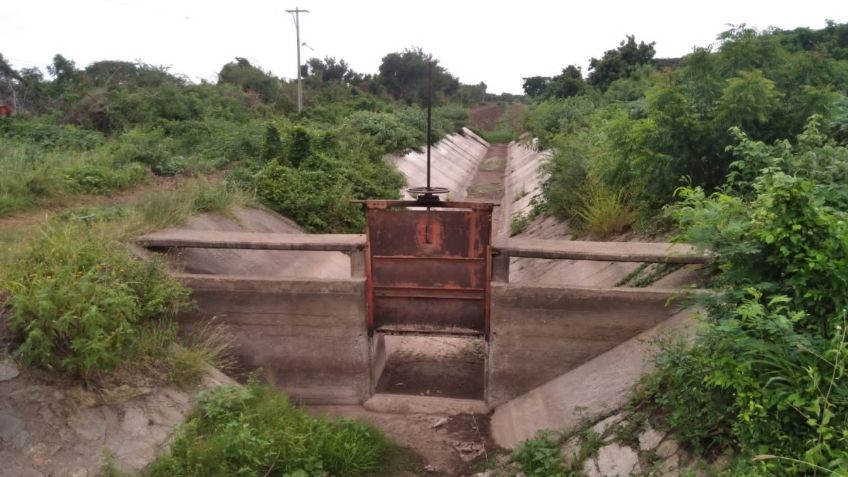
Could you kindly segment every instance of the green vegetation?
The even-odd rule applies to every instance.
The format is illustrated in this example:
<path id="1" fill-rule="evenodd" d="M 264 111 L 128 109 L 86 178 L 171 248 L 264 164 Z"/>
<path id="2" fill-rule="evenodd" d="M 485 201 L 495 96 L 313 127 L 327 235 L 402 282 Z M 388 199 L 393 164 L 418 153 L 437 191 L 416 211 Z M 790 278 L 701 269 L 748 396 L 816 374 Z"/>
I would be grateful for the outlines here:
<path id="1" fill-rule="evenodd" d="M 392 447 L 378 431 L 360 422 L 343 419 L 331 421 L 310 416 L 304 411 L 295 407 L 277 390 L 253 381 L 245 387 L 221 387 L 202 392 L 198 397 L 198 406 L 193 417 L 186 422 L 172 443 L 170 453 L 159 458 L 150 468 L 149 475 L 153 477 L 275 476 L 282 477 L 360 476 L 378 470 L 383 466 Z"/>
<path id="2" fill-rule="evenodd" d="M 848 186 L 843 177 L 848 151 L 835 151 L 833 142 L 821 134 L 815 117 L 797 140 L 797 147 L 784 142 L 771 146 L 741 136 L 736 150 L 739 157 L 724 192 L 707 196 L 701 188 L 681 189 L 682 202 L 669 209 L 682 228 L 681 239 L 716 250 L 718 274 L 713 285 L 721 294 L 709 300 L 710 324 L 692 348 L 670 345 L 658 358 L 658 372 L 648 384 L 656 403 L 672 409 L 667 423 L 695 448 L 709 452 L 737 446 L 744 455 L 768 454 L 800 461 L 762 460 L 757 466 L 765 475 L 801 473 L 819 465 L 845 474 L 848 465 L 848 382 L 845 378 L 846 347 L 846 286 L 848 282 L 848 230 L 844 197 Z M 750 182 L 744 175 L 756 169 Z"/>
<path id="3" fill-rule="evenodd" d="M 5 302 L 11 330 L 19 336 L 20 345 L 14 353 L 21 361 L 81 378 L 91 384 L 116 375 L 146 373 L 168 382 L 191 384 L 203 374 L 205 366 L 216 363 L 219 357 L 213 343 L 201 340 L 191 344 L 179 344 L 173 318 L 175 314 L 189 306 L 188 291 L 167 274 L 163 263 L 157 260 L 143 262 L 132 256 L 124 243 L 125 239 L 144 231 L 180 223 L 193 214 L 204 211 L 225 212 L 241 195 L 222 186 L 195 180 L 177 191 L 152 194 L 131 205 L 114 207 L 72 209 L 25 233 L 24 237 L 7 244 L 0 260 L 0 288 L 9 294 Z"/>
<path id="4" fill-rule="evenodd" d="M 272 208 L 292 217 L 310 231 L 337 232 L 362 230 L 362 210 L 349 204 L 352 199 L 396 198 L 403 184 L 399 175 L 381 159 L 386 154 L 422 147 L 426 140 L 426 116 L 422 107 L 427 63 L 433 59 L 419 49 L 386 55 L 378 75 L 364 75 L 351 70 L 343 60 L 313 58 L 307 62 L 305 86 L 305 112 L 294 113 L 295 83 L 276 78 L 242 57 L 222 67 L 217 84 L 193 84 L 163 68 L 141 63 L 101 61 L 82 68 L 58 54 L 49 68 L 50 81 L 36 68 L 15 69 L 0 55 L 0 102 L 10 104 L 17 114 L 0 120 L 0 168 L 7 172 L 0 180 L 0 217 L 39 207 L 62 205 L 77 196 L 107 194 L 140 185 L 155 176 L 198 176 L 225 169 L 228 181 L 253 193 Z M 435 82 L 434 140 L 460 130 L 469 117 L 464 106 L 487 99 L 485 84 L 463 85 L 436 61 Z"/>
<path id="5" fill-rule="evenodd" d="M 846 375 L 848 308 L 848 117 L 848 26 L 830 22 L 823 30 L 764 31 L 735 27 L 720 35 L 717 48 L 701 48 L 680 59 L 654 60 L 652 44 L 637 43 L 633 37 L 594 61 L 586 82 L 572 68 L 556 78 L 526 78 L 525 91 L 537 98 L 526 118 L 527 129 L 555 152 L 547 167 L 549 178 L 544 187 L 545 209 L 598 237 L 663 219 L 676 228 L 679 240 L 709 249 L 715 254 L 707 284 L 715 292 L 703 298 L 706 311 L 703 328 L 694 343 L 664 342 L 656 358 L 657 372 L 645 380 L 638 405 L 691 449 L 709 458 L 729 451 L 740 456 L 727 475 L 848 475 L 848 379 Z M 637 285 L 655 278 L 662 270 L 644 268 L 622 281 Z"/>
<path id="6" fill-rule="evenodd" d="M 629 199 L 624 191 L 613 192 L 600 185 L 594 185 L 583 189 L 582 205 L 574 211 L 575 215 L 584 231 L 595 237 L 603 238 L 623 232 L 635 221 L 635 212 Z"/>
<path id="7" fill-rule="evenodd" d="M 526 440 L 520 444 L 513 453 L 512 459 L 528 477 L 568 477 L 573 474 L 566 472 L 566 466 L 561 454 L 559 439 L 549 433 L 541 433 L 534 438 Z"/>
<path id="8" fill-rule="evenodd" d="M 552 213 L 578 226 L 586 222 L 580 211 L 587 206 L 582 201 L 584 184 L 592 184 L 610 191 L 597 200 L 624 192 L 637 211 L 636 225 L 649 223 L 660 207 L 675 201 L 674 190 L 685 185 L 701 186 L 709 194 L 722 186 L 736 158 L 736 137 L 730 131 L 734 126 L 753 140 L 768 143 L 797 137 L 812 114 L 821 115 L 822 132 L 832 137 L 838 146 L 845 144 L 848 67 L 845 39 L 848 26 L 831 23 L 824 30 L 757 31 L 740 26 L 721 34 L 717 48 L 700 48 L 680 59 L 654 59 L 653 44 L 637 43 L 633 37 L 593 61 L 586 82 L 575 67 L 556 78 L 531 77 L 525 79 L 525 91 L 536 99 L 526 118 L 526 127 L 543 145 L 556 151 L 548 166 L 550 175 L 544 189 Z M 562 86 L 566 79 L 577 86 Z"/>
<path id="9" fill-rule="evenodd" d="M 514 214 L 510 223 L 510 236 L 514 236 L 519 234 L 525 231 L 529 224 L 529 219 L 527 215 L 519 212 Z"/>
<path id="10" fill-rule="evenodd" d="M 295 113 L 295 83 L 277 78 L 241 57 L 221 67 L 217 84 L 193 84 L 166 69 L 141 63 L 102 60 L 82 68 L 61 55 L 56 55 L 46 77 L 36 68 L 13 68 L 0 54 L 0 104 L 11 105 L 15 115 L 0 118 L 0 218 L 31 210 L 86 202 L 86 196 L 110 194 L 149 183 L 166 184 L 175 189 L 152 192 L 129 204 L 68 209 L 27 230 L 0 230 L 0 304 L 19 343 L 14 355 L 19 361 L 80 379 L 97 390 L 125 384 L 169 382 L 191 387 L 210 365 L 224 365 L 226 346 L 214 328 L 180 338 L 173 317 L 190 306 L 188 291 L 168 275 L 162 261 L 141 261 L 131 254 L 126 242 L 142 232 L 180 224 L 196 213 L 210 211 L 223 213 L 250 197 L 291 218 L 310 232 L 355 232 L 364 229 L 364 213 L 351 199 L 397 198 L 404 180 L 382 157 L 426 145 L 425 84 L 428 55 L 417 49 L 386 55 L 378 75 L 361 75 L 334 58 L 308 60 L 305 74 L 305 111 Z M 358 422 L 316 419 L 293 407 L 274 389 L 254 383 L 245 388 L 225 388 L 202 394 L 196 415 L 182 428 L 169 454 L 155 462 L 150 475 L 356 476 L 392 466 L 391 447 L 378 432 Z M 485 84 L 465 85 L 436 63 L 433 141 L 460 130 L 468 119 L 466 107 L 488 99 Z M 107 464 L 104 475 L 120 475 Z"/>
<path id="11" fill-rule="evenodd" d="M 145 264 L 130 257 L 119 243 L 105 240 L 86 225 L 64 223 L 46 226 L 16 262 L 8 277 L 12 296 L 9 301 L 11 330 L 26 337 L 16 353 L 25 362 L 84 376 L 96 370 L 111 370 L 130 354 L 130 349 L 137 344 L 138 324 L 172 317 L 187 304 L 187 291 L 167 275 L 164 265 L 155 260 Z"/>

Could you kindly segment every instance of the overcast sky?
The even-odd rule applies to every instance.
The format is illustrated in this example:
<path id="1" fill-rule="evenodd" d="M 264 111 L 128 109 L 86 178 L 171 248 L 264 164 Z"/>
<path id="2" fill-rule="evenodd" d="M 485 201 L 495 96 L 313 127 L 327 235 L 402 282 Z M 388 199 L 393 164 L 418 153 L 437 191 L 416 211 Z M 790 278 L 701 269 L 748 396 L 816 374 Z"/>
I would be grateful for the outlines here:
<path id="1" fill-rule="evenodd" d="M 172 72 L 184 74 L 193 80 L 214 80 L 222 65 L 239 55 L 281 77 L 296 76 L 296 44 L 293 21 L 285 10 L 298 6 L 311 12 L 301 16 L 301 40 L 310 46 L 302 49 L 303 58 L 331 56 L 345 59 L 357 72 L 375 73 L 384 54 L 417 45 L 433 55 L 464 83 L 486 82 L 490 92 L 521 93 L 522 76 L 555 75 L 568 63 L 587 67 L 588 59 L 616 46 L 628 34 L 636 35 L 637 40 L 655 41 L 658 57 L 676 57 L 690 52 L 693 46 L 708 46 L 729 23 L 765 28 L 824 27 L 826 18 L 848 23 L 848 0 L 763 1 L 727 0 L 687 1 L 658 1 L 549 0 L 499 1 L 423 0 L 415 1 L 285 0 L 0 0 L 0 51 L 15 67 L 44 66 L 59 52 L 82 67 L 98 59 L 137 60 L 170 67 Z"/>

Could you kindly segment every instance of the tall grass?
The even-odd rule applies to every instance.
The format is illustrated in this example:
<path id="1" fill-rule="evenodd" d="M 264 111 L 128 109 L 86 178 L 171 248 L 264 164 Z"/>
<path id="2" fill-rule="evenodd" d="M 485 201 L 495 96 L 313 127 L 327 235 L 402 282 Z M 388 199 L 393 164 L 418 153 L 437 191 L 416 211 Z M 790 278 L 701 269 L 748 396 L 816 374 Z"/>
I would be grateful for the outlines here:
<path id="1" fill-rule="evenodd" d="M 88 194 L 102 194 L 127 188 L 143 182 L 148 174 L 142 165 L 134 163 L 118 164 L 103 146 L 92 150 L 57 149 L 51 150 L 17 140 L 0 137 L 0 168 L 3 172 L 0 176 L 0 217 L 16 212 L 39 207 L 61 204 L 70 197 Z"/>
<path id="2" fill-rule="evenodd" d="M 627 193 L 622 190 L 614 191 L 602 185 L 595 184 L 586 188 L 583 202 L 574 212 L 575 217 L 579 220 L 578 226 L 585 232 L 597 238 L 605 238 L 625 231 L 634 223 L 636 216 L 636 211 Z"/>

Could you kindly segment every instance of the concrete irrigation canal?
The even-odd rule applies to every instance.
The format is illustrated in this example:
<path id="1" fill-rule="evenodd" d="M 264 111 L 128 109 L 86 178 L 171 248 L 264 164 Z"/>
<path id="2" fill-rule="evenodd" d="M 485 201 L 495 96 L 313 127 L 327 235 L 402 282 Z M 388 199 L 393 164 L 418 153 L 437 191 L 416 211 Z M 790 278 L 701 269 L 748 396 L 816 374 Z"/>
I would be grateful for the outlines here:
<path id="1" fill-rule="evenodd" d="M 302 234 L 290 222 L 263 210 L 240 209 L 230 218 L 200 216 L 183 229 L 158 231 L 139 238 L 137 243 L 150 251 L 167 254 L 175 272 L 192 291 L 199 309 L 181 319 L 187 324 L 212 317 L 230 327 L 236 339 L 238 355 L 246 369 L 259 369 L 296 401 L 335 413 L 427 413 L 480 416 L 473 424 L 500 446 L 509 448 L 543 428 L 573 428 L 581 417 L 617 407 L 645 369 L 645 339 L 669 329 L 684 329 L 693 310 L 681 308 L 676 287 L 687 282 L 686 267 L 648 288 L 615 287 L 615 283 L 642 263 L 700 264 L 706 257 L 687 246 L 664 243 L 596 242 L 550 239 L 562 224 L 544 224 L 512 238 L 507 235 L 511 216 L 529 209 L 531 196 L 542 186 L 539 166 L 546 154 L 518 144 L 491 146 L 468 130 L 439 142 L 434 149 L 433 182 L 450 187 L 452 196 L 432 208 L 410 200 L 366 201 L 367 234 Z M 410 184 L 422 183 L 423 162 L 417 152 L 392 159 Z"/>

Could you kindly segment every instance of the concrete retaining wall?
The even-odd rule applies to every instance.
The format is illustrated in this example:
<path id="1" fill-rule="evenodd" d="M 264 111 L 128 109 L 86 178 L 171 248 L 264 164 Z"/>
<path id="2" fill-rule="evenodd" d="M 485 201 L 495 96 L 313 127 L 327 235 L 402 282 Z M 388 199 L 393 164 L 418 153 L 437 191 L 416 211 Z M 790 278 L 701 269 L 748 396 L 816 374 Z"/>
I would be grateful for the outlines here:
<path id="1" fill-rule="evenodd" d="M 586 289 L 492 283 L 491 330 L 487 376 L 487 402 L 494 407 L 501 404 L 569 371 L 663 321 L 673 314 L 674 308 L 666 305 L 673 292 L 666 290 L 631 289 Z"/>
<path id="2" fill-rule="evenodd" d="M 198 306 L 197 311 L 180 318 L 188 322 L 206 320 L 213 316 L 230 327 L 236 343 L 236 354 L 247 369 L 261 368 L 271 381 L 283 389 L 296 401 L 319 404 L 356 404 L 364 402 L 371 395 L 371 372 L 369 345 L 365 314 L 365 279 L 333 280 L 282 280 L 229 277 L 206 275 L 182 275 L 180 280 L 191 289 Z"/>

